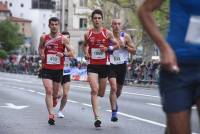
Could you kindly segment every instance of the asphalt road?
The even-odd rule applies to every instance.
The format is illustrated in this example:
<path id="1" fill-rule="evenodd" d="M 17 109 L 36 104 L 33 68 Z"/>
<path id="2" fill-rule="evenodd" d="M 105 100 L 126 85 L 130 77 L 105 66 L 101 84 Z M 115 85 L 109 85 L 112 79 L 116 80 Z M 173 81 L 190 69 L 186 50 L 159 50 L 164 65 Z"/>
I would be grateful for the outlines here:
<path id="1" fill-rule="evenodd" d="M 109 96 L 109 84 L 107 87 L 107 91 L 105 97 L 100 99 L 100 113 L 102 120 L 102 127 L 99 129 L 95 129 L 93 125 L 93 115 L 90 100 L 90 89 L 87 82 L 72 82 L 69 94 L 69 100 L 64 111 L 65 118 L 56 120 L 56 126 L 49 126 L 47 122 L 48 118 L 48 115 L 44 99 L 45 95 L 43 86 L 41 80 L 34 76 L 14 74 L 4 73 L 0 73 L 0 134 L 163 134 L 165 127 L 165 117 L 160 104 L 160 99 L 158 91 L 156 88 L 151 88 L 128 86 L 124 87 L 122 96 L 118 99 L 119 111 L 119 121 L 113 124 L 110 120 L 111 115 L 110 111 Z M 200 133 L 200 129 L 196 109 L 195 106 L 192 111 L 192 128 L 193 134 Z M 55 110 L 55 113 L 58 109 L 58 105 Z"/>

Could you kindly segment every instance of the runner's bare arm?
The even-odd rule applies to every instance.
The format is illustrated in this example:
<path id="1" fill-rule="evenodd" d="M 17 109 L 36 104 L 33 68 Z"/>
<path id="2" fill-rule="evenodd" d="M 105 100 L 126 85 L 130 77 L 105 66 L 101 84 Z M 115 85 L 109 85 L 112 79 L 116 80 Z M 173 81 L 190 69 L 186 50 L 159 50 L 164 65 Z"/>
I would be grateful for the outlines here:
<path id="1" fill-rule="evenodd" d="M 64 55 L 71 58 L 75 58 L 75 51 L 72 46 L 73 45 L 68 45 L 65 50 L 64 53 Z"/>
<path id="2" fill-rule="evenodd" d="M 119 44 L 115 38 L 114 37 L 113 33 L 111 31 L 107 30 L 107 35 L 108 39 L 112 42 L 112 46 L 113 48 L 111 49 L 115 50 L 120 48 Z"/>
<path id="3" fill-rule="evenodd" d="M 88 44 L 88 36 L 89 32 L 86 32 L 84 35 L 83 49 L 83 50 L 85 57 L 86 60 L 90 58 L 90 56 L 88 52 L 89 47 Z"/>
<path id="4" fill-rule="evenodd" d="M 44 45 L 44 36 L 41 36 L 40 39 L 39 45 L 38 49 L 39 55 L 42 61 L 45 59 L 44 48 L 45 48 Z"/>
<path id="5" fill-rule="evenodd" d="M 176 57 L 175 54 L 173 50 L 168 43 L 164 38 L 160 32 L 153 17 L 153 11 L 157 9 L 162 5 L 163 1 L 164 0 L 146 0 L 139 9 L 138 12 L 138 16 L 140 20 L 140 21 L 144 28 L 150 36 L 155 43 L 159 49 L 161 54 L 161 64 L 166 70 L 175 72 L 179 72 L 179 70 Z"/>
<path id="6" fill-rule="evenodd" d="M 67 39 L 64 35 L 61 42 L 62 42 L 62 43 L 65 47 L 66 48 L 70 47 L 69 46 L 69 42 L 68 37 Z M 65 49 L 64 52 L 57 52 L 56 55 L 60 57 L 63 57 L 65 53 Z M 68 49 L 71 50 L 71 48 Z"/>
<path id="7" fill-rule="evenodd" d="M 129 53 L 134 54 L 136 53 L 136 49 L 134 44 L 132 40 L 131 41 L 131 37 L 127 34 L 125 34 L 125 47 L 128 51 Z"/>

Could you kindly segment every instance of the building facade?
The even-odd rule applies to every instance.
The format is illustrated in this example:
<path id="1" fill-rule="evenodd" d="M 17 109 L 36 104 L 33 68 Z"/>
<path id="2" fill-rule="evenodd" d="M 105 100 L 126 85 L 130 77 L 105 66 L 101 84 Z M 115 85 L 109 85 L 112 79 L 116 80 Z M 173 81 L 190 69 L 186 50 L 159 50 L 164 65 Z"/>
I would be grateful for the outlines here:
<path id="1" fill-rule="evenodd" d="M 27 19 L 32 21 L 31 28 L 32 35 L 32 39 L 31 48 L 33 52 L 31 53 L 36 54 L 38 53 L 37 50 L 39 43 L 40 36 L 45 33 L 49 33 L 48 21 L 50 17 L 58 17 L 60 16 L 60 12 L 56 10 L 55 9 L 56 5 L 55 4 L 56 2 L 52 0 L 1 0 L 4 4 L 5 2 L 12 13 L 12 15 L 17 17 Z"/>
<path id="2" fill-rule="evenodd" d="M 59 4 L 55 4 L 57 5 L 61 5 L 57 7 L 61 13 L 61 18 L 62 26 L 61 31 L 64 30 L 69 31 L 71 35 L 71 39 L 70 42 L 73 46 L 75 50 L 76 54 L 76 57 L 83 57 L 83 53 L 82 48 L 84 38 L 84 34 L 87 30 L 89 26 L 89 22 L 88 17 L 91 14 L 92 10 L 87 7 L 88 1 L 89 0 L 61 0 Z"/>
<path id="3" fill-rule="evenodd" d="M 7 18 L 11 21 L 16 25 L 19 26 L 19 33 L 23 35 L 24 37 L 24 43 L 21 48 L 21 54 L 23 55 L 27 55 L 31 54 L 31 49 L 32 39 L 31 24 L 32 21 L 30 20 L 25 19 L 11 16 L 12 17 Z"/>
<path id="4" fill-rule="evenodd" d="M 2 21 L 6 19 L 11 16 L 11 13 L 7 6 L 7 4 L 2 2 L 1 0 L 0 2 L 0 21 Z"/>

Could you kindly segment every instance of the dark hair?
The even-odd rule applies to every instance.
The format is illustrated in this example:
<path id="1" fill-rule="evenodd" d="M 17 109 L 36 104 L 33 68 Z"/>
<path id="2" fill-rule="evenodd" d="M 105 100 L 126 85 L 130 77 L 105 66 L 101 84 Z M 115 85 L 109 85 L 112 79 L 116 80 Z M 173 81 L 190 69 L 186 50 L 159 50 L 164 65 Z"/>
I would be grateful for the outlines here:
<path id="1" fill-rule="evenodd" d="M 59 19 L 56 17 L 51 17 L 49 20 L 49 25 L 51 21 L 58 22 L 59 22 Z"/>
<path id="2" fill-rule="evenodd" d="M 60 33 L 63 35 L 69 35 L 69 39 L 70 37 L 70 33 L 68 31 L 64 31 Z"/>
<path id="3" fill-rule="evenodd" d="M 99 9 L 95 9 L 92 13 L 91 17 L 92 15 L 92 20 L 94 15 L 94 14 L 98 14 L 101 15 L 101 16 L 103 20 L 103 14 L 101 10 Z"/>

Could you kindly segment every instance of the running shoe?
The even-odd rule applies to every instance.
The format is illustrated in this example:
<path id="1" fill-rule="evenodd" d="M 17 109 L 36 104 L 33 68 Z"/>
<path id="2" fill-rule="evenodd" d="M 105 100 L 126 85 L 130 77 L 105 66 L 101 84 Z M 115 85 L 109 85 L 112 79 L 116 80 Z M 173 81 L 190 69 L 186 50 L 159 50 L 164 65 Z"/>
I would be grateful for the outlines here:
<path id="1" fill-rule="evenodd" d="M 51 125 L 55 125 L 55 115 L 54 114 L 50 114 L 49 117 L 48 124 Z"/>
<path id="2" fill-rule="evenodd" d="M 101 127 L 101 121 L 99 116 L 96 116 L 95 119 L 94 125 L 96 128 Z"/>
<path id="3" fill-rule="evenodd" d="M 56 107 L 58 101 L 57 98 L 53 98 L 53 107 Z"/>
<path id="4" fill-rule="evenodd" d="M 59 118 L 64 118 L 64 114 L 60 111 L 58 111 L 57 116 Z"/>
<path id="5" fill-rule="evenodd" d="M 113 122 L 117 122 L 118 121 L 117 112 L 115 111 L 112 112 L 111 121 Z"/>

